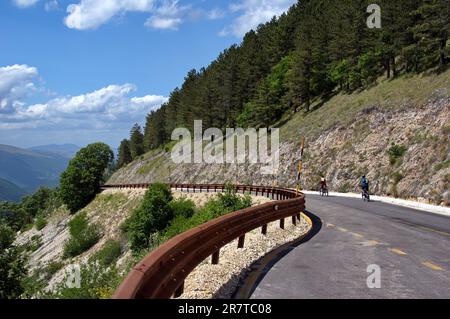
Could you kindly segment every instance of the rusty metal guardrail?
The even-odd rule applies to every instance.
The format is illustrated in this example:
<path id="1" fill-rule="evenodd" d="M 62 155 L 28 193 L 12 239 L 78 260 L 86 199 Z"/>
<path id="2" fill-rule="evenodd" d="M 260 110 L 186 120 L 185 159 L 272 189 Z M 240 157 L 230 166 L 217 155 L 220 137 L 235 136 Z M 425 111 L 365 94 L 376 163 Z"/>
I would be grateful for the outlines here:
<path id="1" fill-rule="evenodd" d="M 300 213 L 305 210 L 305 196 L 288 189 L 275 187 L 236 185 L 237 191 L 272 197 L 275 201 L 231 213 L 194 228 L 171 239 L 153 251 L 134 267 L 114 294 L 113 299 L 164 299 L 181 296 L 184 289 L 184 280 L 202 261 L 211 255 L 213 264 L 219 263 L 220 248 L 238 238 L 238 249 L 244 246 L 246 233 L 261 227 L 262 233 L 266 235 L 268 223 L 280 220 L 280 228 L 284 228 L 286 218 L 291 217 L 294 225 L 300 218 Z M 225 185 L 217 184 L 208 185 L 190 184 L 170 184 L 171 188 L 189 192 L 216 192 L 225 190 Z M 150 184 L 130 184 L 128 185 L 104 185 L 103 189 L 149 188 Z"/>

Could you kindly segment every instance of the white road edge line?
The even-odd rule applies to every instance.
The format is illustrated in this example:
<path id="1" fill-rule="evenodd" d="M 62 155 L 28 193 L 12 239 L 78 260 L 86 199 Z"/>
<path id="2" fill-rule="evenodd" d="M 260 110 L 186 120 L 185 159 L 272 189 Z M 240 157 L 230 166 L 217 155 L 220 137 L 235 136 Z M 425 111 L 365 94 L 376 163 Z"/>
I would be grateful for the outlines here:
<path id="1" fill-rule="evenodd" d="M 394 198 L 382 196 L 376 196 L 374 195 L 370 197 L 375 201 L 377 201 L 399 206 L 410 208 L 435 214 L 450 217 L 450 207 L 445 207 L 423 203 L 415 201 Z M 329 195 L 335 197 L 356 198 L 361 199 L 361 195 L 354 193 L 344 193 L 330 192 Z M 319 195 L 319 192 L 313 191 L 302 191 L 304 194 Z"/>

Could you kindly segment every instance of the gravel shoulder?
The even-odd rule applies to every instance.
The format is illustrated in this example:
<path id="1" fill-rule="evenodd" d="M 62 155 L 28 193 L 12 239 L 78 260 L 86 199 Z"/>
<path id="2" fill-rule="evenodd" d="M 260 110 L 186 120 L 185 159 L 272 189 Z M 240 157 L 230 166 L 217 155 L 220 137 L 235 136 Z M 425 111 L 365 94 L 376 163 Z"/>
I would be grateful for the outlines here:
<path id="1" fill-rule="evenodd" d="M 183 294 L 179 299 L 227 299 L 231 298 L 237 287 L 239 282 L 250 270 L 250 266 L 256 261 L 278 247 L 286 243 L 293 241 L 308 232 L 311 227 L 302 216 L 301 221 L 295 226 L 291 224 L 289 219 L 286 219 L 286 226 L 284 230 L 280 228 L 278 221 L 269 224 L 267 236 L 262 235 L 260 228 L 246 234 L 244 249 L 237 249 L 238 241 L 235 240 L 223 247 L 220 252 L 220 261 L 218 265 L 212 265 L 210 257 L 206 259 L 186 278 L 185 285 L 185 290 Z"/>

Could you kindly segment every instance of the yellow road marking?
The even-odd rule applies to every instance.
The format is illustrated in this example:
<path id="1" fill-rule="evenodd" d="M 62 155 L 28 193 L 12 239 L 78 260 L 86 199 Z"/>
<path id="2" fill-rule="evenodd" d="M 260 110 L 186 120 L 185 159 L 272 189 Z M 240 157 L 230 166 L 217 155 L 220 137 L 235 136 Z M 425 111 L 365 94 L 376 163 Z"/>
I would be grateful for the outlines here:
<path id="1" fill-rule="evenodd" d="M 441 271 L 444 270 L 443 268 L 434 264 L 430 262 L 422 262 L 423 265 L 433 270 Z"/>
<path id="2" fill-rule="evenodd" d="M 327 223 L 327 227 L 333 228 L 334 226 L 335 228 L 335 225 L 330 223 Z"/>
<path id="3" fill-rule="evenodd" d="M 364 243 L 368 244 L 366 245 L 369 246 L 376 246 L 380 244 L 381 243 L 375 240 L 370 240 Z"/>
<path id="4" fill-rule="evenodd" d="M 395 253 L 399 255 L 402 255 L 403 256 L 408 254 L 403 251 L 399 249 L 395 248 L 392 248 L 388 250 L 390 250 L 390 251 Z"/>
<path id="5" fill-rule="evenodd" d="M 363 238 L 364 236 L 358 233 L 352 233 L 352 235 L 358 238 Z"/>
<path id="6" fill-rule="evenodd" d="M 348 232 L 348 230 L 344 228 L 338 227 L 337 229 L 340 231 L 344 232 Z"/>

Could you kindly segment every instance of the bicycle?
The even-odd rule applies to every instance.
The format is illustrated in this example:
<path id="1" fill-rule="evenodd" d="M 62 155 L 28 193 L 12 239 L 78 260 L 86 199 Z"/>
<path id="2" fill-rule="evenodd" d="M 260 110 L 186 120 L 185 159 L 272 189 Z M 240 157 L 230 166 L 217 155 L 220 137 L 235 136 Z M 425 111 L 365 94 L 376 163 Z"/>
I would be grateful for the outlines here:
<path id="1" fill-rule="evenodd" d="M 321 187 L 320 191 L 319 192 L 321 196 L 325 196 L 328 197 L 329 195 L 328 188 L 326 187 Z"/>
<path id="2" fill-rule="evenodd" d="M 362 198 L 364 202 L 370 202 L 370 195 L 368 191 L 369 190 L 363 189 L 362 192 Z"/>

